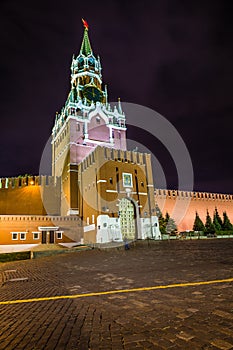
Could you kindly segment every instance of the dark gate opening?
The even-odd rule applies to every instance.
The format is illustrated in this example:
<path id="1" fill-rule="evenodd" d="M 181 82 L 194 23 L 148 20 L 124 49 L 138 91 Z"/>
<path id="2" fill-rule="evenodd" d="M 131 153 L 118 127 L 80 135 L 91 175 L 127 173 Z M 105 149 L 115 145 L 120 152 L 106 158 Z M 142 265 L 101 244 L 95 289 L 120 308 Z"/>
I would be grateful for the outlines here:
<path id="1" fill-rule="evenodd" d="M 54 244 L 55 240 L 54 239 L 54 231 L 49 231 L 49 242 L 50 244 Z"/>
<path id="2" fill-rule="evenodd" d="M 46 231 L 42 231 L 42 244 L 46 244 L 47 242 L 47 232 Z"/>

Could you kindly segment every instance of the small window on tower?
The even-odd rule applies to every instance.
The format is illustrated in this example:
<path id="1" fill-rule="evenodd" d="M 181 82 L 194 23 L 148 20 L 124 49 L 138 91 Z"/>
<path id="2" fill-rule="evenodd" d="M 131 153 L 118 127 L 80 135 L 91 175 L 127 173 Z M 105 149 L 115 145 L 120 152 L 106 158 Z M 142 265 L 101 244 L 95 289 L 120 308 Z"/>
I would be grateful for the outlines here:
<path id="1" fill-rule="evenodd" d="M 39 238 L 39 232 L 33 232 L 33 238 L 34 240 L 38 240 Z"/>
<path id="2" fill-rule="evenodd" d="M 22 232 L 20 234 L 20 240 L 26 240 L 26 233 Z"/>
<path id="3" fill-rule="evenodd" d="M 109 180 L 110 184 L 113 184 L 113 180 L 111 176 Z"/>
<path id="4" fill-rule="evenodd" d="M 97 116 L 96 119 L 96 123 L 98 123 L 99 125 L 100 121 L 100 117 Z"/>
<path id="5" fill-rule="evenodd" d="M 57 235 L 57 239 L 62 239 L 62 232 L 61 231 L 57 231 L 56 233 Z"/>
<path id="6" fill-rule="evenodd" d="M 141 182 L 141 186 L 144 187 L 144 182 Z"/>
<path id="7" fill-rule="evenodd" d="M 18 240 L 18 233 L 14 232 L 12 234 L 12 240 Z"/>

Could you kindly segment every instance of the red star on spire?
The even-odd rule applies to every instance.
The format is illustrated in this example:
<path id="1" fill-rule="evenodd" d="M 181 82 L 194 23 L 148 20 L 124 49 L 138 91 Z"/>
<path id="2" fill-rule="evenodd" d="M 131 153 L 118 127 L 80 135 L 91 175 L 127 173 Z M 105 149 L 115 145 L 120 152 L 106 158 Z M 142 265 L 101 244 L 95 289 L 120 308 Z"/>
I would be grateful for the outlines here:
<path id="1" fill-rule="evenodd" d="M 88 29 L 89 26 L 88 25 L 87 21 L 85 21 L 82 17 L 82 21 L 85 28 Z"/>

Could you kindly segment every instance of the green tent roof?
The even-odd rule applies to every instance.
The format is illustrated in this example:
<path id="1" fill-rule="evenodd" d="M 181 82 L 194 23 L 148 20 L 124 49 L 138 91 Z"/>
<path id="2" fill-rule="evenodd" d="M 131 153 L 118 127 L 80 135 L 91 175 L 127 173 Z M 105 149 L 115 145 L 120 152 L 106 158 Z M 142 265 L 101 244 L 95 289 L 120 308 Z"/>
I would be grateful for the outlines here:
<path id="1" fill-rule="evenodd" d="M 82 54 L 86 56 L 89 56 L 87 55 L 92 54 L 92 51 L 89 38 L 88 34 L 88 30 L 86 27 L 84 30 L 84 34 L 82 43 L 80 51 L 80 54 Z"/>

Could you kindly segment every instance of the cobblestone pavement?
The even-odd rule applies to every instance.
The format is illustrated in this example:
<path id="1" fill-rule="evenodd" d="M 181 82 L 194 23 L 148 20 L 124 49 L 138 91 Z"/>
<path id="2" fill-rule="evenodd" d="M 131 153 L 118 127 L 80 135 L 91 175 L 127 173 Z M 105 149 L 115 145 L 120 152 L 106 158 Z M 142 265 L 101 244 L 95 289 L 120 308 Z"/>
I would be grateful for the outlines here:
<path id="1" fill-rule="evenodd" d="M 216 283 L 208 285 L 191 286 L 132 292 L 69 299 L 47 300 L 34 302 L 0 305 L 0 350 L 23 349 L 29 350 L 76 349 L 106 349 L 110 350 L 133 349 L 233 349 L 233 283 Z M 173 241 L 154 242 L 149 245 L 142 242 L 138 243 L 128 251 L 120 250 L 96 250 L 71 253 L 39 259 L 0 264 L 0 302 L 12 300 L 79 294 L 83 293 L 192 282 L 233 278 L 233 239 L 211 239 L 209 240 Z"/>

